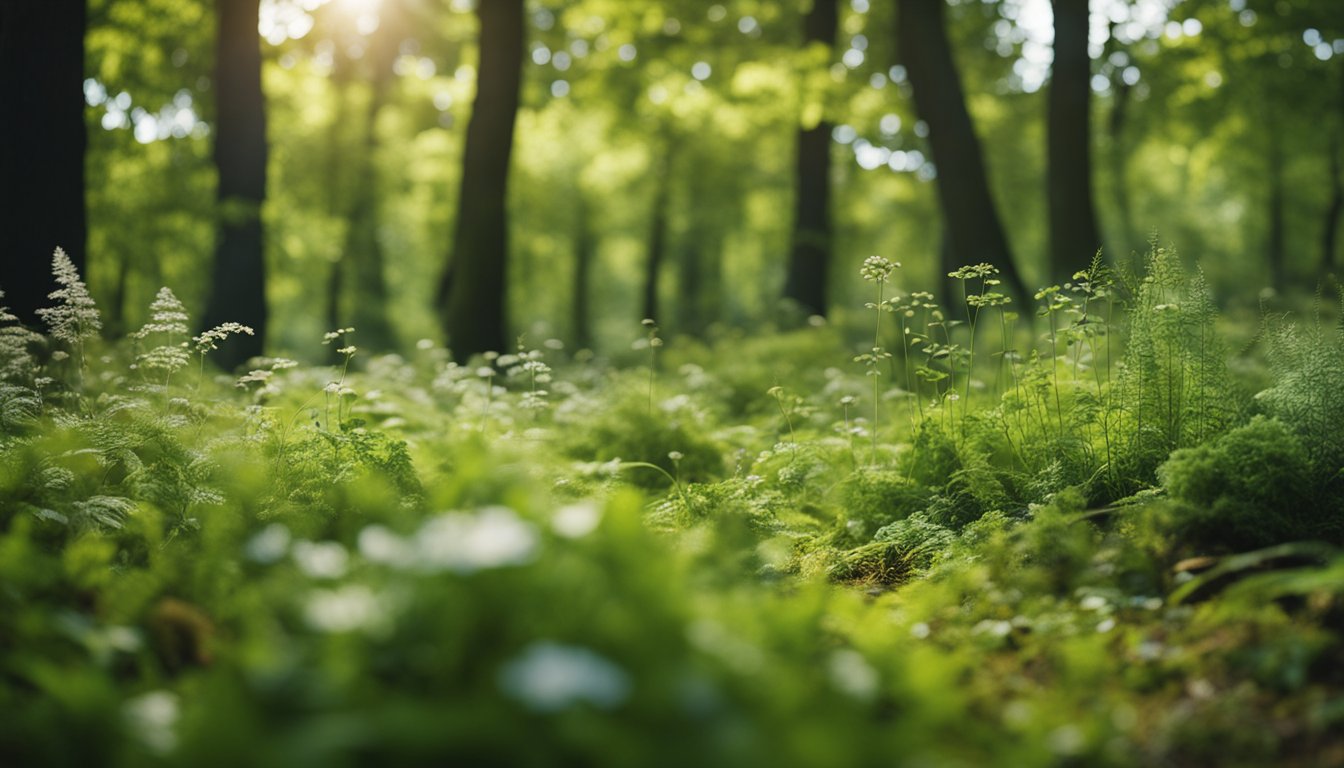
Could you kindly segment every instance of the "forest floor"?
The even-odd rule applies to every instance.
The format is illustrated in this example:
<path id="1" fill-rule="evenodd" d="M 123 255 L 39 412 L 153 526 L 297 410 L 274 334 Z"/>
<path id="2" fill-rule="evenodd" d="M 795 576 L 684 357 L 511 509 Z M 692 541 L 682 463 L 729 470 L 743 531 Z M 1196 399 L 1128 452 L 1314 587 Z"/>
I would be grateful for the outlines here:
<path id="1" fill-rule="evenodd" d="M 172 328 L 116 346 L 81 337 L 41 366 L 23 350 L 39 342 L 8 325 L 0 430 L 0 764 L 340 765 L 460 761 L 493 765 L 1012 765 L 1344 765 L 1344 556 L 1340 556 L 1344 341 L 1322 321 L 1263 327 L 1261 349 L 1229 360 L 1202 284 L 1154 254 L 1144 278 L 1099 322 L 1086 309 L 1120 301 L 1121 285 L 1043 291 L 1037 338 L 1024 353 L 985 341 L 1001 317 L 984 314 L 979 349 L 962 351 L 939 312 L 914 294 L 877 311 L 879 348 L 854 350 L 833 326 L 668 342 L 647 327 L 637 348 L 611 361 L 545 344 L 459 366 L 432 343 L 402 357 L 356 351 L 357 332 L 328 339 L 345 360 L 334 368 L 267 360 L 237 382 L 173 355 Z"/>

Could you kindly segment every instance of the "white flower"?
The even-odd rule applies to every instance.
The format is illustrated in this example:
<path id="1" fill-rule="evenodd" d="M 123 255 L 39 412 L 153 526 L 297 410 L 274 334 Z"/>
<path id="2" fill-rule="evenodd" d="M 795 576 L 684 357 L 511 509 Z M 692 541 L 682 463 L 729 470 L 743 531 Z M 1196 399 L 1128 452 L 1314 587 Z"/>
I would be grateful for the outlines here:
<path id="1" fill-rule="evenodd" d="M 517 658 L 502 669 L 497 680 L 503 692 L 533 710 L 541 712 L 557 712 L 584 702 L 601 709 L 613 709 L 628 699 L 632 685 L 627 674 L 613 663 L 588 649 L 563 645 L 549 641 L 541 641 L 531 645 Z"/>
<path id="2" fill-rule="evenodd" d="M 245 547 L 245 553 L 248 558 L 258 563 L 267 564 L 273 563 L 281 559 L 288 550 L 291 539 L 290 531 L 282 524 L 273 522 L 251 537 Z"/>
<path id="3" fill-rule="evenodd" d="M 305 619 L 311 627 L 320 631 L 336 633 L 348 632 L 376 627 L 386 618 L 384 605 L 370 588 L 364 585 L 352 584 L 333 590 L 317 590 L 311 593 L 304 609 Z"/>
<path id="4" fill-rule="evenodd" d="M 851 649 L 841 649 L 832 653 L 828 659 L 827 668 L 831 682 L 834 687 L 856 699 L 869 700 L 877 695 L 879 687 L 879 675 L 861 654 Z"/>
<path id="5" fill-rule="evenodd" d="M 575 539 L 581 538 L 589 534 L 596 529 L 601 520 L 602 513 L 598 506 L 590 501 L 560 507 L 552 516 L 551 525 L 554 531 L 559 535 L 566 538 Z"/>
<path id="6" fill-rule="evenodd" d="M 348 554 L 342 545 L 336 542 L 314 542 L 302 540 L 294 544 L 292 555 L 297 567 L 307 575 L 314 578 L 331 579 L 339 578 L 346 573 L 348 565 Z"/>
<path id="7" fill-rule="evenodd" d="M 435 517 L 424 524 L 415 536 L 418 567 L 431 572 L 447 570 L 467 574 L 483 569 L 526 564 L 531 561 L 539 539 L 533 527 L 518 517 L 512 509 L 494 505 L 474 514 L 452 512 Z"/>
<path id="8" fill-rule="evenodd" d="M 171 691 L 159 690 L 149 692 L 127 701 L 123 706 L 123 715 L 131 732 L 153 751 L 162 754 L 171 752 L 177 744 L 177 739 L 174 729 L 180 717 L 179 698 Z"/>

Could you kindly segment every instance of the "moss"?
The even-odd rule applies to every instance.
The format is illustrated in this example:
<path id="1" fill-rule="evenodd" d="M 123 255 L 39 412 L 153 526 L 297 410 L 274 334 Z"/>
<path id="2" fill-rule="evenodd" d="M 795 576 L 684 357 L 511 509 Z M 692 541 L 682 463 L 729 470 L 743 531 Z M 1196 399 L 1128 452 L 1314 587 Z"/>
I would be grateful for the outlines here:
<path id="1" fill-rule="evenodd" d="M 927 506 L 932 495 L 926 487 L 913 483 L 898 471 L 868 467 L 854 471 L 841 485 L 841 494 L 848 519 L 863 525 L 870 533 L 890 523 L 907 517 Z"/>
<path id="2" fill-rule="evenodd" d="M 1250 422 L 1205 445 L 1176 451 L 1158 470 L 1158 476 L 1172 497 L 1186 506 L 1172 520 L 1178 534 L 1189 543 L 1223 549 L 1250 549 L 1302 538 L 1339 537 L 1338 515 L 1331 508 L 1314 503 L 1310 460 L 1301 439 L 1280 421 L 1258 416 Z"/>

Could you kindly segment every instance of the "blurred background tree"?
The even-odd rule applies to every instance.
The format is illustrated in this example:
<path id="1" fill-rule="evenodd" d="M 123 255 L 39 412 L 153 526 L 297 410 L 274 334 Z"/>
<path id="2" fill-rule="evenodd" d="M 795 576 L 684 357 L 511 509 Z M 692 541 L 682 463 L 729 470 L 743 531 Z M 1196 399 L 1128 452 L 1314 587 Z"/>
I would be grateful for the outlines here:
<path id="1" fill-rule="evenodd" d="M 448 342 L 459 356 L 512 345 L 519 334 L 612 350 L 626 347 L 642 317 L 653 314 L 669 333 L 703 334 L 780 319 L 780 298 L 841 323 L 862 301 L 855 266 L 872 252 L 903 261 L 899 288 L 940 290 L 945 272 L 967 262 L 996 262 L 1017 291 L 1067 277 L 1104 244 L 1108 258 L 1124 258 L 1154 231 L 1203 263 L 1220 299 L 1255 306 L 1261 286 L 1287 296 L 1308 295 L 1337 265 L 1344 200 L 1344 8 L 1332 0 L 723 0 L 89 0 L 84 3 L 5 4 L 0 10 L 0 67 L 8 113 L 43 117 L 3 121 L 6 252 L 0 283 L 13 307 L 42 304 L 50 252 L 58 243 L 79 257 L 81 206 L 87 207 L 88 278 L 115 332 L 138 326 L 157 287 L 167 284 L 205 317 L 265 325 L 267 351 L 306 349 L 328 328 L 355 325 L 361 345 L 391 351 L 426 337 Z M 83 94 L 83 123 L 74 123 L 70 103 Z"/>

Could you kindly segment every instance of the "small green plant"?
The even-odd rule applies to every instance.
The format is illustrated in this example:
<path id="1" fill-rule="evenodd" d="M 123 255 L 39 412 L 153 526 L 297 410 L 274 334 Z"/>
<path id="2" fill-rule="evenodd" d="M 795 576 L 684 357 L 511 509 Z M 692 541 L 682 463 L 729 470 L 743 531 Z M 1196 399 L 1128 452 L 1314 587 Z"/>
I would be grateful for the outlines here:
<path id="1" fill-rule="evenodd" d="M 548 390 L 540 387 L 550 383 L 552 376 L 552 368 L 543 361 L 543 353 L 539 350 L 528 350 L 521 335 L 518 340 L 518 359 L 522 362 L 515 368 L 511 368 L 510 372 L 517 370 L 522 375 L 526 375 L 529 380 L 529 388 L 521 397 L 520 406 L 525 410 L 532 412 L 535 418 L 539 417 L 540 413 L 548 407 Z"/>
<path id="2" fill-rule="evenodd" d="M 993 307 L 1002 307 L 1010 301 L 1005 294 L 989 290 L 1001 284 L 1001 280 L 995 276 L 1000 273 L 997 268 L 986 262 L 964 267 L 947 274 L 960 282 L 967 314 L 968 336 L 967 358 L 968 364 L 963 407 L 963 423 L 970 404 L 970 397 L 975 358 L 976 331 L 981 309 Z M 970 282 L 979 279 L 978 291 L 971 293 Z"/>
<path id="3" fill-rule="evenodd" d="M 326 345 L 336 343 L 340 345 L 335 351 L 342 359 L 338 378 L 327 383 L 323 390 L 326 401 L 326 429 L 331 432 L 330 424 L 331 420 L 330 407 L 332 397 L 336 396 L 337 410 L 337 427 L 344 423 L 344 406 L 346 399 L 355 397 L 355 391 L 346 384 L 350 363 L 358 348 L 348 342 L 348 336 L 356 330 L 352 327 L 335 329 L 325 334 L 322 343 Z"/>
<path id="4" fill-rule="evenodd" d="M 865 260 L 860 271 L 861 276 L 865 281 L 875 284 L 876 300 L 864 305 L 875 312 L 873 347 L 869 352 L 855 357 L 854 361 L 864 364 L 867 369 L 867 375 L 872 377 L 873 419 L 871 431 L 872 447 L 870 463 L 876 464 L 878 448 L 879 409 L 880 405 L 879 380 L 883 361 L 891 358 L 891 354 L 884 349 L 881 342 L 881 319 L 883 313 L 893 311 L 893 303 L 884 297 L 884 289 L 894 270 L 900 267 L 899 262 L 894 262 L 874 254 Z"/>
<path id="5" fill-rule="evenodd" d="M 659 327 L 653 318 L 646 318 L 641 322 L 646 330 L 646 338 L 636 343 L 646 347 L 649 351 L 648 405 L 648 411 L 651 415 L 653 411 L 655 381 L 657 361 L 657 350 L 664 345 L 659 333 Z"/>
<path id="6" fill-rule="evenodd" d="M 774 386 L 769 389 L 767 393 L 775 400 L 781 415 L 785 420 L 789 430 L 792 460 L 796 460 L 797 456 L 797 441 L 793 426 L 792 417 L 785 405 L 785 394 L 783 388 L 779 386 Z"/>
<path id="7" fill-rule="evenodd" d="M 234 322 L 227 322 L 207 330 L 192 338 L 194 351 L 198 358 L 198 372 L 196 388 L 199 389 L 204 378 L 206 356 L 211 352 L 217 350 L 222 342 L 232 335 L 254 335 L 254 330 L 250 327 Z"/>
<path id="8" fill-rule="evenodd" d="M 183 340 L 188 334 L 189 317 L 184 306 L 169 288 L 163 286 L 150 306 L 151 320 L 134 334 L 136 341 L 143 341 L 153 336 L 161 336 L 161 343 L 138 356 L 136 366 L 143 371 L 161 371 L 163 376 L 160 386 L 166 407 L 172 375 L 188 365 L 190 361 L 187 341 Z"/>
<path id="9" fill-rule="evenodd" d="M 47 324 L 51 337 L 66 346 L 68 351 L 59 351 L 52 359 L 59 359 L 63 356 L 72 359 L 72 387 L 77 393 L 82 390 L 83 373 L 87 366 L 85 356 L 86 343 L 97 337 L 102 327 L 100 315 L 92 298 L 76 267 L 63 249 L 57 247 L 53 253 L 52 270 L 55 280 L 61 286 L 47 297 L 58 302 L 51 307 L 37 310 L 37 315 Z"/>

